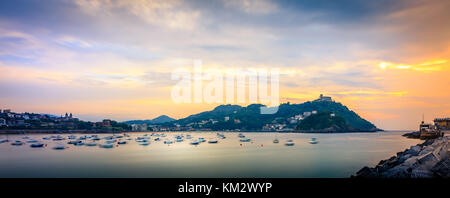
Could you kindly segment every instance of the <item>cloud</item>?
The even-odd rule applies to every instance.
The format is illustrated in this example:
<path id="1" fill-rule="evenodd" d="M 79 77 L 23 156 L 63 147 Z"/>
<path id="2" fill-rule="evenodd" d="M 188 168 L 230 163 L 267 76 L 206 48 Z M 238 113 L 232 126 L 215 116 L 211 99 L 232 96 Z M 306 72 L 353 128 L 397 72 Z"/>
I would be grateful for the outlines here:
<path id="1" fill-rule="evenodd" d="M 227 7 L 231 7 L 237 9 L 238 9 L 247 13 L 254 14 L 266 14 L 274 12 L 278 10 L 278 5 L 273 2 L 269 0 L 223 0 L 224 5 Z"/>

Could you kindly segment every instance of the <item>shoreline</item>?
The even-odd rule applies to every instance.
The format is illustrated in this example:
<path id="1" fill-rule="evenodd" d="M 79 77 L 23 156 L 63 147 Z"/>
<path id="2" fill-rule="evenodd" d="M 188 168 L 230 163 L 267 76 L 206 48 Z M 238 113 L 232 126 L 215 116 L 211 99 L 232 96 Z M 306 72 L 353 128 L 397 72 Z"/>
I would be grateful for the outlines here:
<path id="1" fill-rule="evenodd" d="M 450 136 L 445 136 L 434 139 L 425 140 L 424 142 L 411 147 L 400 152 L 388 159 L 382 160 L 374 167 L 372 168 L 366 166 L 356 172 L 356 175 L 352 175 L 351 178 L 450 178 L 450 155 L 448 142 L 450 138 Z M 405 133 L 403 136 L 410 138 Z"/>
<path id="2" fill-rule="evenodd" d="M 387 132 L 383 130 L 369 131 L 345 131 L 341 132 L 325 131 L 261 131 L 253 130 L 231 131 L 211 131 L 213 130 L 205 131 L 200 130 L 196 131 L 116 131 L 94 130 L 68 130 L 46 129 L 4 129 L 0 130 L 0 134 L 4 135 L 23 134 L 57 134 L 86 133 L 132 133 L 130 132 L 137 133 L 161 133 L 168 132 L 172 133 L 181 132 L 185 133 L 186 132 L 193 132 L 191 133 L 200 132 L 232 132 L 237 133 L 241 132 L 254 133 L 293 133 L 314 134 L 334 134 L 357 133 L 368 133 Z"/>

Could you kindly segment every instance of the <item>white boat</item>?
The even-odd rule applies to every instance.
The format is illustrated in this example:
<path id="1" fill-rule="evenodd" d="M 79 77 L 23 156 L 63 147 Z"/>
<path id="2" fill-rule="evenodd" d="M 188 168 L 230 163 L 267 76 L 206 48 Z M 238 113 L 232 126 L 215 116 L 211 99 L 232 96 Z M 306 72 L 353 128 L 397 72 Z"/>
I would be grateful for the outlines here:
<path id="1" fill-rule="evenodd" d="M 100 147 L 103 148 L 113 148 L 114 146 L 114 144 L 110 144 L 106 143 L 108 144 L 101 144 Z"/>
<path id="2" fill-rule="evenodd" d="M 280 142 L 279 141 L 278 139 L 274 139 L 273 142 L 274 143 L 276 144 Z"/>
<path id="3" fill-rule="evenodd" d="M 139 144 L 139 145 L 146 146 L 147 146 L 151 143 L 147 142 L 142 142 L 140 143 Z"/>
<path id="4" fill-rule="evenodd" d="M 246 138 L 244 137 L 246 136 L 241 133 L 239 133 L 238 136 L 240 138 Z"/>
<path id="5" fill-rule="evenodd" d="M 163 144 L 173 144 L 173 141 L 167 140 L 163 142 L 165 143 Z"/>
<path id="6" fill-rule="evenodd" d="M 71 140 L 73 141 L 69 141 L 68 144 L 75 144 L 83 142 L 80 140 Z"/>
<path id="7" fill-rule="evenodd" d="M 218 143 L 218 140 L 209 140 L 208 143 L 213 144 Z"/>
<path id="8" fill-rule="evenodd" d="M 18 140 L 14 141 L 16 142 L 11 143 L 11 145 L 16 146 L 20 146 L 24 144 L 24 143 Z"/>
<path id="9" fill-rule="evenodd" d="M 320 142 L 315 138 L 310 138 L 312 139 L 308 142 L 311 144 L 316 144 Z"/>
<path id="10" fill-rule="evenodd" d="M 199 143 L 200 142 L 193 140 L 195 141 L 191 141 L 190 144 L 193 145 L 198 145 Z"/>
<path id="11" fill-rule="evenodd" d="M 89 142 L 84 145 L 88 146 L 97 146 L 97 143 L 93 142 Z"/>
<path id="12" fill-rule="evenodd" d="M 76 139 L 76 136 L 72 135 L 68 136 L 68 139 Z"/>
<path id="13" fill-rule="evenodd" d="M 53 149 L 56 150 L 64 150 L 66 147 L 63 145 L 56 145 L 58 146 L 54 146 Z"/>
<path id="14" fill-rule="evenodd" d="M 199 137 L 197 141 L 200 142 L 205 142 L 206 140 L 202 137 L 200 137 L 200 139 Z"/>
<path id="15" fill-rule="evenodd" d="M 76 146 L 81 146 L 85 144 L 84 142 L 80 141 L 74 144 Z"/>
<path id="16" fill-rule="evenodd" d="M 106 142 L 107 144 L 111 144 L 116 142 L 116 140 L 112 139 L 114 140 L 107 140 Z"/>
<path id="17" fill-rule="evenodd" d="M 10 141 L 7 139 L 0 139 L 0 143 L 4 143 Z"/>
<path id="18" fill-rule="evenodd" d="M 240 142 L 249 142 L 252 140 L 249 138 L 244 138 L 240 139 Z"/>
<path id="19" fill-rule="evenodd" d="M 187 134 L 189 135 L 186 135 L 186 139 L 191 139 L 192 138 L 191 135 Z"/>
<path id="20" fill-rule="evenodd" d="M 24 136 L 24 137 L 21 138 L 23 139 L 29 139 L 29 137 L 28 136 Z"/>
<path id="21" fill-rule="evenodd" d="M 285 146 L 293 146 L 295 143 L 291 140 L 287 140 L 285 144 Z"/>
<path id="22" fill-rule="evenodd" d="M 96 141 L 101 140 L 101 139 L 97 137 L 93 137 L 95 138 L 92 138 L 92 140 Z"/>
<path id="23" fill-rule="evenodd" d="M 39 141 L 32 139 L 25 142 L 29 143 L 37 143 Z"/>

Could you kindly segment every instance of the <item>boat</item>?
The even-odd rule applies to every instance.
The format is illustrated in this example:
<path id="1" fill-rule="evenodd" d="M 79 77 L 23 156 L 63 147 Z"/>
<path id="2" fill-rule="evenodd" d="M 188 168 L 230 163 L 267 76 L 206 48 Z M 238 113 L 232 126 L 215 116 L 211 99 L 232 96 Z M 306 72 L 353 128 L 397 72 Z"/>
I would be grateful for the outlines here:
<path id="1" fill-rule="evenodd" d="M 198 145 L 199 143 L 200 142 L 193 140 L 195 141 L 191 141 L 190 144 L 193 145 Z"/>
<path id="2" fill-rule="evenodd" d="M 32 139 L 25 142 L 29 143 L 37 143 L 39 141 Z"/>
<path id="3" fill-rule="evenodd" d="M 24 144 L 24 143 L 18 140 L 14 141 L 16 142 L 11 143 L 11 145 L 16 146 L 20 146 Z"/>
<path id="4" fill-rule="evenodd" d="M 278 139 L 274 139 L 273 142 L 274 143 L 276 144 L 280 142 L 279 141 Z"/>
<path id="5" fill-rule="evenodd" d="M 212 144 L 217 143 L 218 143 L 218 140 L 209 140 L 208 143 Z"/>
<path id="6" fill-rule="evenodd" d="M 44 137 L 41 139 L 46 140 L 50 140 L 50 138 L 48 137 Z"/>
<path id="7" fill-rule="evenodd" d="M 285 146 L 293 146 L 295 143 L 294 144 L 293 140 L 288 140 L 285 142 Z"/>
<path id="8" fill-rule="evenodd" d="M 56 150 L 64 150 L 66 147 L 63 145 L 56 145 L 58 146 L 54 146 L 53 149 Z"/>
<path id="9" fill-rule="evenodd" d="M 420 135 L 420 139 L 424 140 L 429 139 L 433 139 L 435 138 L 442 137 L 444 134 L 441 130 L 434 125 L 433 124 L 425 123 L 422 121 L 419 127 Z"/>
<path id="10" fill-rule="evenodd" d="M 59 141 L 64 140 L 64 138 L 60 136 L 55 136 L 57 137 L 53 138 L 53 141 Z"/>
<path id="11" fill-rule="evenodd" d="M 154 141 L 160 141 L 160 138 L 155 138 Z"/>
<path id="12" fill-rule="evenodd" d="M 44 147 L 43 146 L 45 145 L 42 143 L 36 143 L 29 145 L 34 148 Z"/>
<path id="13" fill-rule="evenodd" d="M 92 140 L 96 141 L 101 140 L 101 139 L 97 137 L 93 137 L 95 138 L 92 138 Z"/>
<path id="14" fill-rule="evenodd" d="M 187 134 L 189 135 L 186 135 L 186 139 L 191 139 L 192 138 L 191 135 Z"/>
<path id="15" fill-rule="evenodd" d="M 111 144 L 116 142 L 116 140 L 107 140 L 106 142 L 107 144 Z"/>
<path id="16" fill-rule="evenodd" d="M 81 140 L 73 140 L 71 141 L 70 141 L 66 144 L 76 144 L 82 142 Z"/>
<path id="17" fill-rule="evenodd" d="M 89 142 L 84 145 L 88 146 L 97 146 L 97 143 L 93 142 Z"/>
<path id="18" fill-rule="evenodd" d="M 10 141 L 7 139 L 0 139 L 0 143 L 4 143 Z"/>
<path id="19" fill-rule="evenodd" d="M 179 138 L 178 138 L 177 137 L 176 142 L 182 142 L 184 140 Z"/>
<path id="20" fill-rule="evenodd" d="M 206 140 L 202 137 L 200 137 L 200 139 L 199 137 L 197 141 L 200 142 L 205 142 Z"/>
<path id="21" fill-rule="evenodd" d="M 21 138 L 23 139 L 29 139 L 29 137 L 28 136 L 24 136 L 24 137 Z"/>
<path id="22" fill-rule="evenodd" d="M 117 144 L 127 144 L 127 142 L 125 141 L 121 141 L 117 142 Z"/>
<path id="23" fill-rule="evenodd" d="M 316 138 L 310 138 L 312 139 L 308 142 L 311 144 L 317 144 L 319 141 L 316 140 Z"/>
<path id="24" fill-rule="evenodd" d="M 84 142 L 80 141 L 74 144 L 76 146 L 81 146 L 85 144 Z"/>
<path id="25" fill-rule="evenodd" d="M 165 143 L 163 144 L 173 144 L 173 141 L 167 140 L 163 142 Z"/>
<path id="26" fill-rule="evenodd" d="M 101 144 L 100 147 L 103 148 L 113 148 L 114 146 L 114 144 L 110 144 L 106 143 L 108 144 Z"/>
<path id="27" fill-rule="evenodd" d="M 249 142 L 252 140 L 249 138 L 244 138 L 240 139 L 240 142 Z"/>
<path id="28" fill-rule="evenodd" d="M 68 136 L 68 139 L 76 139 L 76 136 L 72 135 Z"/>
<path id="29" fill-rule="evenodd" d="M 139 145 L 146 146 L 147 146 L 151 143 L 147 142 L 142 142 L 140 143 L 139 144 Z"/>
<path id="30" fill-rule="evenodd" d="M 244 137 L 246 136 L 241 133 L 239 133 L 238 136 L 240 138 L 246 138 Z"/>

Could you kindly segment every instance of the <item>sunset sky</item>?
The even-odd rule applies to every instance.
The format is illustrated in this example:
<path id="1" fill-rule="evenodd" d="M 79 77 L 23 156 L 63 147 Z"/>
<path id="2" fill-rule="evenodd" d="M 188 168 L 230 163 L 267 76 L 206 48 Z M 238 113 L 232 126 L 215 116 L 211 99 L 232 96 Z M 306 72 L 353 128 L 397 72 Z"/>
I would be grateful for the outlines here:
<path id="1" fill-rule="evenodd" d="M 28 112 L 47 113 L 58 115 L 70 112 L 81 119 L 95 121 L 106 118 L 122 121 L 133 119 L 150 119 L 163 114 L 176 118 L 180 118 L 214 108 L 217 104 L 174 104 L 171 99 L 171 88 L 177 82 L 170 80 L 172 70 L 181 67 L 192 67 L 194 59 L 202 59 L 204 68 L 280 68 L 280 102 L 300 103 L 317 98 L 322 93 L 333 97 L 382 129 L 416 129 L 424 114 L 427 122 L 436 117 L 450 117 L 450 0 L 424 0 L 367 1 L 351 0 L 280 1 L 258 0 L 212 0 L 204 1 L 148 0 L 118 1 L 114 0 L 15 0 L 11 1 L 0 1 L 0 109 L 8 108 L 16 112 Z"/>

